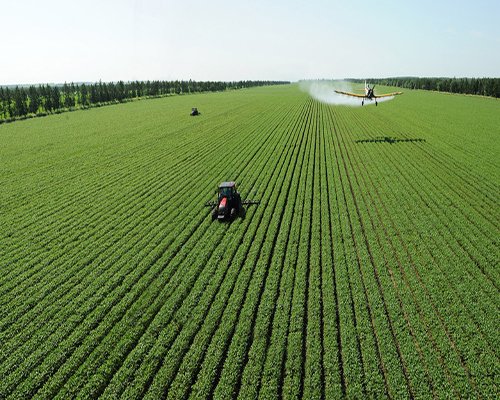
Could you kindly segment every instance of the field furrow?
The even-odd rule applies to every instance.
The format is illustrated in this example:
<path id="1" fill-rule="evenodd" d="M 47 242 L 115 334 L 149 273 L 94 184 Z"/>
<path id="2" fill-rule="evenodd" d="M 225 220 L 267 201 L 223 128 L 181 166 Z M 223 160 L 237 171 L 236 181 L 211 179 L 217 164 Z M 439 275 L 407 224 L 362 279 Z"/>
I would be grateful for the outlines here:
<path id="1" fill-rule="evenodd" d="M 492 99 L 407 90 L 394 100 L 370 107 L 353 107 L 320 103 L 293 84 L 153 99 L 0 125 L 2 170 L 0 176 L 0 399 L 96 398 L 175 399 L 499 398 L 500 368 L 498 322 L 500 317 L 499 224 L 500 174 L 497 157 L 499 141 L 492 132 L 500 123 L 500 104 Z M 235 181 L 242 199 L 260 200 L 228 221 L 214 221 L 206 202 L 215 199 L 219 183 Z M 195 118 L 188 115 L 193 103 L 203 112 Z"/>

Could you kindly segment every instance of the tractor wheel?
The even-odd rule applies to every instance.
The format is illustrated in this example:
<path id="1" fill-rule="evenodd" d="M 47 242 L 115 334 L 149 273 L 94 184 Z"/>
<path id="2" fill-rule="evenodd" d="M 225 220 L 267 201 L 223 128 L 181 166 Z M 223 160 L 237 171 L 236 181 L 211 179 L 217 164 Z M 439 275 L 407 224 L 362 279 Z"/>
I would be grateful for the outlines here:
<path id="1" fill-rule="evenodd" d="M 236 208 L 231 208 L 230 214 L 230 218 L 233 219 L 236 217 L 237 213 L 237 212 Z"/>
<path id="2" fill-rule="evenodd" d="M 212 221 L 216 220 L 217 218 L 217 208 L 214 208 L 212 211 L 211 215 L 212 219 Z"/>

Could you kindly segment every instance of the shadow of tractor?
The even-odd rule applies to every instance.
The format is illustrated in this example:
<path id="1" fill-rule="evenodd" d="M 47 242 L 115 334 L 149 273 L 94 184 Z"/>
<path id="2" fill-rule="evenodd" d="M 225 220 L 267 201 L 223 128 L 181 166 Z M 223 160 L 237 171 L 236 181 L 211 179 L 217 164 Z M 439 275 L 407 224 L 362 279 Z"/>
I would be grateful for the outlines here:
<path id="1" fill-rule="evenodd" d="M 398 138 L 387 136 L 379 137 L 378 137 L 367 139 L 363 139 L 355 140 L 355 143 L 386 143 L 393 144 L 405 142 L 425 142 L 425 139 L 419 138 Z"/>

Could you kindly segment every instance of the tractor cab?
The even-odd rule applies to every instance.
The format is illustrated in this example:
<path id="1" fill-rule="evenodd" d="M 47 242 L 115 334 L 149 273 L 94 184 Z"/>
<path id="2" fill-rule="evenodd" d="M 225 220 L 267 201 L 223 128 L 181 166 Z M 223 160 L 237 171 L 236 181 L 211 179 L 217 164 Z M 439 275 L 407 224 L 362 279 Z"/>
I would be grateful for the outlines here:
<path id="1" fill-rule="evenodd" d="M 229 200 L 233 198 L 235 191 L 236 193 L 236 186 L 235 182 L 222 182 L 219 186 L 219 191 L 218 195 L 219 203 L 224 197 Z"/>
<path id="2" fill-rule="evenodd" d="M 213 211 L 212 218 L 222 220 L 233 219 L 236 215 L 240 213 L 242 208 L 240 196 L 236 189 L 236 185 L 234 181 L 228 182 L 223 182 L 219 185 L 217 205 Z"/>

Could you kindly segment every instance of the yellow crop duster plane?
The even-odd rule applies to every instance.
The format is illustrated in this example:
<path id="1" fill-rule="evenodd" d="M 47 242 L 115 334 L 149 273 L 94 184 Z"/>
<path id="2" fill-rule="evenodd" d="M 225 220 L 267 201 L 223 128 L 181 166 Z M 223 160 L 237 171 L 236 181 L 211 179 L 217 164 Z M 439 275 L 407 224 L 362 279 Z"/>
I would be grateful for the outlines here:
<path id="1" fill-rule="evenodd" d="M 365 82 L 365 89 L 364 87 L 365 94 L 358 94 L 347 92 L 346 92 L 335 90 L 336 93 L 349 96 L 360 98 L 362 98 L 362 105 L 364 105 L 364 103 L 365 99 L 370 101 L 375 100 L 375 104 L 378 105 L 377 100 L 379 98 L 389 97 L 402 94 L 402 92 L 396 92 L 380 95 L 375 95 L 374 90 L 375 86 L 371 87 Z"/>

